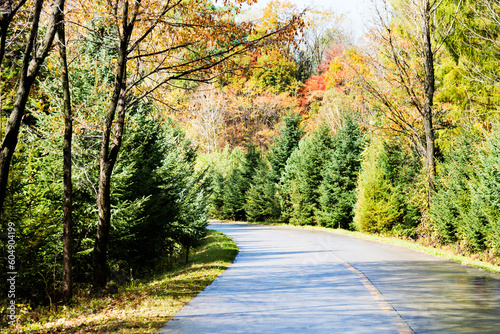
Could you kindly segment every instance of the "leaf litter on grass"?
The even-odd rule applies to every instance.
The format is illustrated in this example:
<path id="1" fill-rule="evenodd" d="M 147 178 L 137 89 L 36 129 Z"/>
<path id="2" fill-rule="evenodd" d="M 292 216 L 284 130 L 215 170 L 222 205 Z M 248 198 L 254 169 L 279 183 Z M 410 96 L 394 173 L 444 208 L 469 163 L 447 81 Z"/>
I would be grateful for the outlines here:
<path id="1" fill-rule="evenodd" d="M 116 295 L 97 298 L 92 298 L 83 294 L 75 297 L 72 306 L 59 306 L 52 310 L 47 307 L 40 307 L 23 316 L 18 326 L 2 330 L 2 333 L 122 333 L 130 334 L 142 333 L 153 333 L 167 322 L 186 304 L 207 286 L 231 264 L 238 252 L 236 244 L 228 237 L 219 232 L 209 231 L 202 245 L 196 249 L 188 265 L 179 265 L 173 269 L 135 283 Z"/>

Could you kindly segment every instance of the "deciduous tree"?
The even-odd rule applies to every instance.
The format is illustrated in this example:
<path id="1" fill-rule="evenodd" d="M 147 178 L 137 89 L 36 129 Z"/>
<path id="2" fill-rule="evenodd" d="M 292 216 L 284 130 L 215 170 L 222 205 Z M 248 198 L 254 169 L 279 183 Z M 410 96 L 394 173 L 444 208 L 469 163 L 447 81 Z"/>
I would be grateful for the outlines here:
<path id="1" fill-rule="evenodd" d="M 93 255 L 94 261 L 94 287 L 103 287 L 107 280 L 107 265 L 106 256 L 109 236 L 111 212 L 110 201 L 110 192 L 112 172 L 117 160 L 123 137 L 127 110 L 137 102 L 151 95 L 161 88 L 179 81 L 194 82 L 206 81 L 220 73 L 226 60 L 249 49 L 270 36 L 279 36 L 285 40 L 291 36 L 296 28 L 301 26 L 300 17 L 294 16 L 285 24 L 254 39 L 249 35 L 253 28 L 252 24 L 245 22 L 235 22 L 233 13 L 238 11 L 239 6 L 229 6 L 217 7 L 207 1 L 163 1 L 141 0 L 133 1 L 124 0 L 103 4 L 95 9 L 111 27 L 111 33 L 109 37 L 114 39 L 116 51 L 114 87 L 104 119 L 100 155 L 100 174 L 97 200 L 98 212 L 98 227 Z"/>
<path id="2" fill-rule="evenodd" d="M 71 103 L 70 82 L 69 77 L 66 44 L 66 26 L 64 22 L 64 3 L 62 3 L 59 12 L 57 34 L 59 46 L 59 54 L 61 65 L 61 79 L 63 95 L 64 133 L 63 162 L 63 182 L 64 188 L 63 211 L 63 281 L 62 288 L 63 302 L 67 303 L 72 297 L 73 276 L 72 259 L 72 235 L 73 223 L 72 219 L 73 204 L 72 200 L 73 196 L 72 171 L 72 147 L 73 125 L 73 115 Z"/>
<path id="3" fill-rule="evenodd" d="M 57 0 L 51 5 L 48 13 L 44 10 L 45 0 L 30 1 L 20 0 L 18 1 L 3 1 L 0 7 L 0 67 L 3 63 L 5 55 L 8 50 L 7 38 L 13 37 L 13 23 L 18 19 L 27 19 L 26 24 L 30 35 L 24 40 L 20 41 L 24 47 L 20 73 L 17 79 L 17 88 L 12 107 L 8 112 L 8 120 L 2 135 L 2 143 L 0 149 L 0 211 L 3 206 L 8 179 L 10 163 L 17 144 L 21 123 L 32 87 L 49 52 L 56 34 L 57 26 L 61 17 L 60 13 L 66 0 Z M 20 18 L 20 13 L 26 10 L 31 14 L 26 18 Z M 41 26 L 46 21 L 46 29 L 42 30 Z M 1 109 L 2 113 L 8 111 Z"/>
<path id="4" fill-rule="evenodd" d="M 444 21 L 439 9 L 443 1 L 417 0 L 409 0 L 393 1 L 383 0 L 380 7 L 376 5 L 378 24 L 371 33 L 371 37 L 376 44 L 375 49 L 379 52 L 369 60 L 372 73 L 377 79 L 365 80 L 363 85 L 366 89 L 378 103 L 377 108 L 383 109 L 386 124 L 389 129 L 410 139 L 424 159 L 427 173 L 428 198 L 430 203 L 432 193 L 435 189 L 434 183 L 435 173 L 435 157 L 436 153 L 435 142 L 436 123 L 439 112 L 434 103 L 434 96 L 436 89 L 434 67 L 441 48 L 453 27 L 454 19 Z"/>

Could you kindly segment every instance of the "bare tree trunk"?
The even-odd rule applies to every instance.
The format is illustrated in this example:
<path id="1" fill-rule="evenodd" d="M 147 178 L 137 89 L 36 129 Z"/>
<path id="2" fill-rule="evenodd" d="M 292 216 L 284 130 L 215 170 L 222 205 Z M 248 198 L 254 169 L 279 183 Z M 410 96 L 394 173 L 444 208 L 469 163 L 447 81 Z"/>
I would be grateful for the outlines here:
<path id="1" fill-rule="evenodd" d="M 107 282 L 108 273 L 107 262 L 107 248 L 109 237 L 111 212 L 110 199 L 110 182 L 112 171 L 106 159 L 103 159 L 101 153 L 100 164 L 100 171 L 99 188 L 97 200 L 98 212 L 98 226 L 93 253 L 93 274 L 94 288 L 101 288 L 105 286 Z"/>
<path id="2" fill-rule="evenodd" d="M 422 16 L 423 20 L 422 24 L 424 65 L 425 69 L 424 95 L 423 118 L 426 147 L 426 168 L 428 188 L 428 199 L 430 204 L 433 193 L 435 189 L 434 181 L 435 175 L 435 139 L 433 125 L 433 100 L 435 89 L 434 60 L 434 55 L 431 42 L 430 21 L 431 8 L 428 0 L 425 0 Z"/>
<path id="3" fill-rule="evenodd" d="M 112 172 L 117 159 L 119 150 L 121 146 L 124 128 L 126 105 L 125 107 L 126 84 L 127 52 L 133 27 L 133 23 L 129 24 L 127 19 L 128 15 L 128 6 L 124 6 L 123 21 L 123 28 L 120 43 L 118 60 L 116 69 L 115 86 L 112 98 L 106 116 L 102 138 L 100 156 L 99 160 L 100 164 L 99 187 L 97 199 L 98 213 L 98 227 L 94 246 L 93 257 L 94 273 L 93 278 L 94 288 L 101 288 L 105 286 L 107 282 L 108 271 L 107 264 L 107 248 L 111 223 L 111 205 L 110 201 L 111 181 Z M 114 120 L 115 122 L 115 130 L 113 136 L 113 141 L 111 144 L 111 133 Z"/>
<path id="4" fill-rule="evenodd" d="M 103 133 L 100 156 L 100 164 L 99 187 L 97 199 L 98 213 L 98 226 L 93 255 L 94 273 L 94 287 L 98 288 L 106 286 L 108 273 L 107 262 L 107 248 L 111 223 L 111 200 L 110 196 L 111 188 L 111 178 L 114 166 L 117 159 L 119 150 L 121 146 L 124 126 L 125 114 L 125 88 L 121 87 L 117 104 L 113 103 L 108 110 L 108 116 L 106 120 L 105 130 Z M 111 127 L 114 119 L 115 113 L 117 114 L 113 142 L 110 150 Z M 123 82 L 120 86 L 124 86 L 125 79 L 123 76 Z"/>
<path id="5" fill-rule="evenodd" d="M 6 126 L 5 133 L 0 149 L 0 211 L 2 210 L 6 194 L 6 190 L 8 182 L 9 169 L 13 154 L 17 145 L 21 122 L 31 88 L 50 49 L 56 33 L 56 27 L 58 23 L 59 9 L 64 6 L 65 0 L 57 0 L 53 5 L 50 21 L 41 45 L 35 48 L 38 34 L 41 13 L 44 0 L 37 0 L 33 10 L 33 19 L 31 25 L 31 30 L 22 63 L 22 68 L 13 108 Z"/>
<path id="6" fill-rule="evenodd" d="M 148 48 L 142 46 L 148 39 L 159 25 L 171 25 L 165 17 L 168 12 L 174 12 L 176 7 L 180 8 L 182 0 L 162 2 L 162 6 L 159 11 L 145 12 L 140 0 L 130 1 L 130 12 L 128 0 L 110 2 L 120 43 L 116 68 L 114 90 L 105 116 L 99 161 L 100 165 L 99 188 L 97 197 L 98 215 L 98 224 L 93 253 L 94 277 L 94 288 L 98 289 L 105 286 L 108 272 L 107 263 L 107 248 L 109 239 L 111 211 L 110 199 L 112 174 L 122 142 L 127 104 L 132 105 L 145 98 L 160 87 L 173 80 L 189 80 L 191 75 L 208 71 L 255 45 L 259 42 L 273 36 L 291 29 L 295 30 L 295 22 L 299 28 L 302 22 L 300 18 L 302 14 L 297 16 L 285 27 L 262 36 L 250 42 L 246 42 L 232 46 L 215 56 L 203 56 L 197 59 L 187 59 L 178 64 L 169 64 L 171 60 L 177 58 L 177 50 L 188 49 L 202 41 L 183 41 L 177 45 L 170 46 L 159 52 L 147 53 Z M 155 66 L 154 70 L 136 75 L 135 79 L 130 81 L 130 86 L 137 86 L 146 81 L 155 82 L 155 86 L 136 96 L 129 93 L 127 101 L 128 85 L 126 76 L 127 72 L 127 60 L 135 59 L 140 61 L 153 62 L 158 60 L 148 60 L 162 55 L 164 59 L 160 61 L 161 65 Z M 142 24 L 147 22 L 151 24 L 131 43 L 132 32 L 136 23 Z M 154 74 L 162 74 L 163 78 L 150 80 Z M 174 23 L 171 27 L 184 27 L 183 23 Z M 192 81 L 205 81 L 193 77 Z M 219 26 L 218 22 L 211 27 Z M 130 56 L 137 51 L 138 55 Z M 111 130 L 114 125 L 114 131 Z"/>
<path id="7" fill-rule="evenodd" d="M 65 126 L 64 133 L 63 162 L 63 181 L 64 187 L 63 216 L 63 269 L 62 296 L 63 302 L 66 303 L 70 301 L 72 297 L 72 287 L 73 283 L 72 266 L 72 172 L 72 129 L 73 125 L 72 121 L 73 117 L 71 105 L 71 99 L 67 59 L 67 53 L 65 31 L 65 25 L 63 21 L 64 9 L 62 6 L 60 9 L 60 24 L 57 29 L 59 44 L 59 50 L 61 65 L 63 96 L 63 106 Z"/>

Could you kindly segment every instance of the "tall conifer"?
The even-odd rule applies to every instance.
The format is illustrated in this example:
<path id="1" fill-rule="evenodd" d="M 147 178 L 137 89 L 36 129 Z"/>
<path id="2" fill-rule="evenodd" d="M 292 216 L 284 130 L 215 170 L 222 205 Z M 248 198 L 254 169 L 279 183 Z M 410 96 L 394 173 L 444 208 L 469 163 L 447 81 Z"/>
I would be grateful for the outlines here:
<path id="1" fill-rule="evenodd" d="M 362 131 L 357 122 L 350 117 L 346 117 L 343 126 L 337 134 L 335 149 L 322 174 L 323 178 L 320 190 L 321 195 L 320 198 L 321 210 L 318 210 L 318 219 L 321 225 L 332 227 L 349 228 L 352 222 L 354 215 L 354 205 L 356 201 L 356 190 L 357 176 L 360 168 L 361 154 L 364 142 Z"/>

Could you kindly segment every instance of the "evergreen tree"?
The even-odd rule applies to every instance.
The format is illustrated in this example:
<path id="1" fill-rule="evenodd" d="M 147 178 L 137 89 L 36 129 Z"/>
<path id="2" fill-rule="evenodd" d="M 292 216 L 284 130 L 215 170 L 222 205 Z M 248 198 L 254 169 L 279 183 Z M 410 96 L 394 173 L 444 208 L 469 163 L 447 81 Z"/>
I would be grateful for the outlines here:
<path id="1" fill-rule="evenodd" d="M 499 199 L 500 185 L 500 175 L 499 171 L 500 161 L 500 133 L 496 128 L 494 134 L 487 141 L 486 149 L 479 154 L 480 164 L 471 166 L 477 171 L 477 184 L 474 178 L 469 178 L 467 182 L 469 182 L 473 198 L 469 215 L 464 218 L 464 225 L 461 229 L 462 239 L 475 250 L 483 250 L 488 248 L 495 255 L 500 255 L 500 203 Z"/>
<path id="2" fill-rule="evenodd" d="M 322 174 L 323 178 L 320 190 L 321 195 L 320 198 L 321 209 L 317 212 L 319 223 L 324 226 L 332 227 L 347 228 L 351 227 L 354 214 L 354 205 L 356 201 L 356 192 L 357 178 L 360 167 L 361 157 L 361 153 L 363 149 L 364 143 L 363 133 L 357 122 L 350 117 L 346 117 L 343 126 L 339 131 L 335 139 L 335 149 Z"/>
<path id="3" fill-rule="evenodd" d="M 477 176 L 476 167 L 479 163 L 474 161 L 476 152 L 473 147 L 473 143 L 466 135 L 461 137 L 453 143 L 450 152 L 444 156 L 444 160 L 439 166 L 440 173 L 437 184 L 437 190 L 430 207 L 429 214 L 432 220 L 441 240 L 445 244 L 450 244 L 454 243 L 461 238 L 460 233 L 465 225 L 465 220 L 468 220 L 473 203 L 473 195 L 471 190 L 471 184 L 477 184 Z M 472 241 L 477 238 L 467 238 Z"/>
<path id="4" fill-rule="evenodd" d="M 209 198 L 209 210 L 210 216 L 219 219 L 224 219 L 224 214 L 222 210 L 224 203 L 225 179 L 221 172 L 218 171 L 216 167 L 212 166 L 209 173 L 211 176 L 211 187 L 210 185 L 211 194 Z"/>
<path id="5" fill-rule="evenodd" d="M 229 176 L 225 181 L 225 185 L 224 190 L 222 211 L 224 215 L 224 218 L 234 220 L 245 220 L 245 194 L 247 187 L 247 181 L 239 168 L 235 168 Z"/>
<path id="6" fill-rule="evenodd" d="M 136 272 L 150 267 L 168 256 L 179 255 L 170 253 L 179 246 L 189 249 L 203 236 L 207 221 L 206 203 L 208 196 L 208 183 L 205 176 L 205 171 L 196 171 L 195 166 L 196 153 L 180 128 L 168 119 L 162 124 L 152 117 L 147 115 L 151 109 L 137 111 L 132 115 L 127 137 L 119 164 L 115 171 L 116 183 L 113 188 L 114 208 L 112 221 L 113 225 L 110 242 L 114 246 L 110 250 L 110 263 L 116 267 L 133 267 Z"/>
<path id="7" fill-rule="evenodd" d="M 236 166 L 225 181 L 222 210 L 225 217 L 230 219 L 243 220 L 247 219 L 245 210 L 247 193 L 249 190 L 256 171 L 261 163 L 261 155 L 256 146 L 251 143 L 248 143 L 246 152 L 241 162 L 241 166 Z"/>
<path id="8" fill-rule="evenodd" d="M 418 173 L 421 169 L 421 163 L 417 156 L 408 151 L 400 141 L 390 142 L 383 142 L 378 139 L 372 139 L 364 152 L 358 182 L 354 221 L 354 226 L 361 231 L 380 233 L 391 233 L 413 237 L 416 232 L 416 228 L 420 220 L 420 213 L 413 201 L 415 194 L 415 185 L 418 180 Z"/>
<path id="9" fill-rule="evenodd" d="M 282 195 L 282 219 L 285 220 L 289 219 L 292 224 L 299 225 L 314 225 L 317 223 L 315 214 L 319 207 L 320 187 L 323 178 L 322 171 L 329 159 L 333 148 L 333 137 L 329 128 L 323 123 L 318 130 L 313 134 L 305 137 L 300 141 L 298 149 L 294 151 L 288 160 L 282 180 L 284 197 Z"/>
<path id="10" fill-rule="evenodd" d="M 277 190 L 276 185 L 273 181 L 271 173 L 271 169 L 267 161 L 262 161 L 259 166 L 247 192 L 245 209 L 248 220 L 253 221 L 271 221 L 277 219 L 279 216 L 279 202 L 276 194 Z"/>
<path id="11" fill-rule="evenodd" d="M 262 157 L 260 152 L 257 148 L 253 143 L 248 143 L 246 146 L 246 151 L 242 165 L 242 175 L 244 179 L 248 182 L 247 190 L 257 170 L 258 169 L 262 160 Z"/>
<path id="12" fill-rule="evenodd" d="M 292 112 L 290 112 L 284 116 L 283 120 L 284 124 L 281 129 L 280 134 L 274 141 L 270 149 L 271 153 L 269 156 L 269 160 L 272 168 L 273 178 L 275 183 L 279 182 L 284 172 L 288 159 L 297 146 L 304 133 L 304 129 L 300 126 L 301 120 L 300 115 Z"/>

